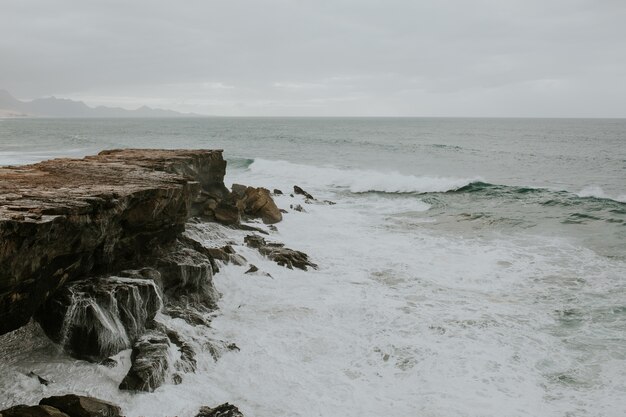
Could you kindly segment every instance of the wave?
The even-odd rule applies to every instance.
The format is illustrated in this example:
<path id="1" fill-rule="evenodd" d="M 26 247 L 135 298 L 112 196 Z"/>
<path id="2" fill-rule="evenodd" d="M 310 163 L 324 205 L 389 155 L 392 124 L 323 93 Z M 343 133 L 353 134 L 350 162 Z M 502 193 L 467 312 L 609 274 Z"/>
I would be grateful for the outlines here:
<path id="1" fill-rule="evenodd" d="M 505 197 L 519 199 L 534 195 L 544 205 L 573 205 L 592 200 L 602 200 L 620 205 L 626 203 L 626 195 L 615 197 L 607 195 L 599 186 L 587 187 L 577 193 L 543 187 L 505 185 L 486 182 L 480 177 L 466 178 L 425 175 L 421 176 L 403 174 L 396 171 L 386 172 L 381 171 L 298 164 L 282 160 L 269 160 L 258 158 L 256 159 L 235 159 L 237 166 L 248 170 L 251 174 L 276 181 L 288 179 L 292 183 L 320 188 L 334 187 L 348 190 L 353 193 L 420 194 L 441 193 L 479 193 L 492 197 Z"/>
<path id="2" fill-rule="evenodd" d="M 614 197 L 607 195 L 601 187 L 596 185 L 591 185 L 584 188 L 576 194 L 578 197 L 585 198 L 592 197 L 590 198 L 604 199 L 616 201 L 622 203 L 626 203 L 626 194 Z"/>
<path id="3" fill-rule="evenodd" d="M 251 164 L 255 161 L 254 159 L 246 158 L 240 158 L 234 157 L 232 158 L 226 158 L 227 163 L 229 169 L 245 169 L 249 168 Z"/>
<path id="4" fill-rule="evenodd" d="M 252 173 L 264 176 L 289 178 L 294 181 L 315 186 L 328 186 L 340 188 L 347 188 L 350 192 L 357 193 L 379 192 L 388 193 L 415 193 L 419 194 L 445 192 L 458 189 L 480 180 L 479 178 L 462 178 L 431 176 L 418 176 L 402 174 L 396 171 L 387 172 L 357 169 L 343 169 L 332 167 L 322 167 L 293 163 L 285 161 L 275 161 L 256 158 L 249 168 Z"/>

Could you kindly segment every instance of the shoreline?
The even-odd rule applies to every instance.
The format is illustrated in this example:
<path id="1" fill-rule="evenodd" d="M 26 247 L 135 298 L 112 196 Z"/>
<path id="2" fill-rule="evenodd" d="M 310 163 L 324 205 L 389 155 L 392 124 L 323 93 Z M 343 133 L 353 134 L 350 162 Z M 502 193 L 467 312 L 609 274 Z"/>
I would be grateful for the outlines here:
<path id="1" fill-rule="evenodd" d="M 131 349 L 130 367 L 119 388 L 131 392 L 152 391 L 164 384 L 179 384 L 186 375 L 195 372 L 198 352 L 202 347 L 179 332 L 170 319 L 181 319 L 189 325 L 208 328 L 220 296 L 213 284 L 213 277 L 223 264 L 249 265 L 247 273 L 264 273 L 227 245 L 216 246 L 195 240 L 186 232 L 201 224 L 246 232 L 245 245 L 285 268 L 316 268 L 306 254 L 265 239 L 282 217 L 268 190 L 234 184 L 231 191 L 224 186 L 226 167 L 221 151 L 126 149 L 105 151 L 80 159 L 57 159 L 29 165 L 0 168 L 0 264 L 2 268 L 0 298 L 1 333 L 8 334 L 35 320 L 48 338 L 72 357 L 107 366 L 118 367 L 117 353 Z M 7 417 L 29 412 L 35 413 L 53 405 L 71 417 L 76 416 L 67 402 L 92 404 L 112 410 L 110 416 L 121 414 L 119 407 L 88 397 L 58 399 L 45 399 L 37 406 L 14 405 L 0 414 Z M 203 408 L 197 416 L 241 416 L 237 407 L 223 404 L 215 409 Z M 236 344 L 225 341 L 210 344 L 211 352 L 238 351 Z M 256 219 L 266 224 L 263 228 L 244 223 Z M 51 382 L 34 374 L 44 386 Z"/>

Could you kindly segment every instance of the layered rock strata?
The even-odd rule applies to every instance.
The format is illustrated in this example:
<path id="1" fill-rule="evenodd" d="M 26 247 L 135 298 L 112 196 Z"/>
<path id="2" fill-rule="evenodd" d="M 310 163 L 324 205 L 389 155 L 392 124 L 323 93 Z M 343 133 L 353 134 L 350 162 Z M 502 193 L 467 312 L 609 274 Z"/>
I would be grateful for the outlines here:
<path id="1" fill-rule="evenodd" d="M 149 251 L 175 239 L 184 230 L 184 224 L 195 211 L 201 211 L 202 199 L 224 197 L 228 192 L 222 183 L 226 165 L 221 151 L 155 150 L 116 150 L 83 159 L 58 159 L 25 166 L 0 168 L 0 335 L 24 325 L 51 294 L 68 282 L 87 275 L 95 275 L 138 265 Z"/>

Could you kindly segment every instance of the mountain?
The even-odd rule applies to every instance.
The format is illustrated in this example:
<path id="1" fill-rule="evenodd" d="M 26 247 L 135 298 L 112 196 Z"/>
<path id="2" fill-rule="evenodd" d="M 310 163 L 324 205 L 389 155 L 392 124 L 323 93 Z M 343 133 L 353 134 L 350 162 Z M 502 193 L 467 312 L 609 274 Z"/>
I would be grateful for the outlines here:
<path id="1" fill-rule="evenodd" d="M 127 110 L 122 108 L 101 106 L 95 107 L 90 107 L 81 101 L 53 97 L 36 99 L 31 101 L 22 101 L 15 98 L 6 90 L 0 90 L 0 117 L 48 117 L 71 118 L 113 118 L 136 117 L 148 118 L 183 117 L 202 117 L 201 115 L 190 113 L 180 113 L 172 110 L 156 109 L 144 106 L 134 110 Z"/>

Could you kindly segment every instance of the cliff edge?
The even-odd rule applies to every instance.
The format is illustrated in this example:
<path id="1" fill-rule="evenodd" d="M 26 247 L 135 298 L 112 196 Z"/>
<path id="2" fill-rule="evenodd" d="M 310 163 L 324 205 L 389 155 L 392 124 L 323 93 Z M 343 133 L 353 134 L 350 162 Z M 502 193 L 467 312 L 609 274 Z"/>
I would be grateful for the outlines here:
<path id="1" fill-rule="evenodd" d="M 115 272 L 135 265 L 148 251 L 173 241 L 179 236 L 190 216 L 199 211 L 206 200 L 220 200 L 229 194 L 223 183 L 226 165 L 221 150 L 175 150 L 126 149 L 104 151 L 97 155 L 79 159 L 55 159 L 31 165 L 0 168 L 0 335 L 23 326 L 55 291 L 65 284 L 82 276 Z"/>

